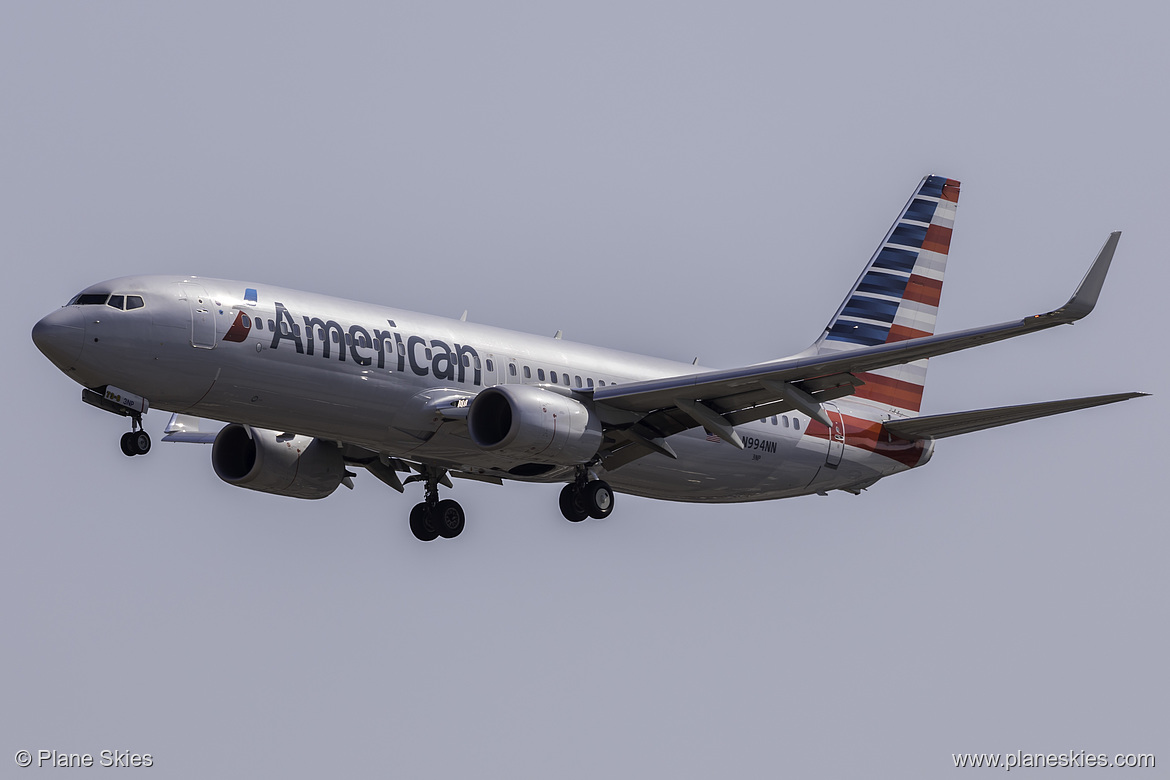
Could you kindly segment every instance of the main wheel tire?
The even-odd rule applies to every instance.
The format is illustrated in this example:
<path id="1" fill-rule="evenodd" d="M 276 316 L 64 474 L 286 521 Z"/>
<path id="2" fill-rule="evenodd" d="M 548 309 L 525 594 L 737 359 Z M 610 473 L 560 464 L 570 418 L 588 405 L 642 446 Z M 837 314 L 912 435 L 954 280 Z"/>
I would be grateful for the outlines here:
<path id="1" fill-rule="evenodd" d="M 409 524 L 412 532 L 419 541 L 428 542 L 435 540 L 439 534 L 431 518 L 428 505 L 424 502 L 415 505 L 411 510 Z"/>
<path id="2" fill-rule="evenodd" d="M 579 490 L 578 491 L 575 484 L 568 484 L 562 489 L 559 499 L 560 510 L 565 518 L 571 522 L 580 522 L 586 519 L 589 515 L 588 509 Z"/>
<path id="3" fill-rule="evenodd" d="M 455 500 L 445 499 L 437 503 L 431 515 L 433 525 L 437 531 L 438 535 L 446 539 L 452 539 L 460 535 L 465 525 L 465 514 L 461 507 Z"/>
<path id="4" fill-rule="evenodd" d="M 134 448 L 133 437 L 133 432 L 126 432 L 121 436 L 120 443 L 121 451 L 128 456 L 133 456 L 137 454 Z"/>
<path id="5" fill-rule="evenodd" d="M 582 499 L 590 517 L 601 520 L 609 516 L 614 506 L 614 494 L 609 484 L 601 480 L 596 480 L 588 483 L 582 493 Z"/>
<path id="6" fill-rule="evenodd" d="M 134 454 L 143 455 L 147 454 L 151 448 L 151 440 L 148 434 L 141 430 L 131 434 L 132 445 L 135 451 Z"/>

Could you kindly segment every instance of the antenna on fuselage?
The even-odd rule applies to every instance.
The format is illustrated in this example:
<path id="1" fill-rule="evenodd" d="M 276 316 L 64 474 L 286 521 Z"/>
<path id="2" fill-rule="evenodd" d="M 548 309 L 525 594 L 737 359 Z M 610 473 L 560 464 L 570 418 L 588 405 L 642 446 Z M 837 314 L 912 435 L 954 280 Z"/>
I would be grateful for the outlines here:
<path id="1" fill-rule="evenodd" d="M 460 321 L 465 322 L 467 321 L 468 312 L 469 311 L 465 309 L 459 319 Z"/>
<path id="2" fill-rule="evenodd" d="M 562 330 L 557 330 L 554 336 L 552 337 L 555 339 L 562 339 L 562 334 L 563 336 Z"/>

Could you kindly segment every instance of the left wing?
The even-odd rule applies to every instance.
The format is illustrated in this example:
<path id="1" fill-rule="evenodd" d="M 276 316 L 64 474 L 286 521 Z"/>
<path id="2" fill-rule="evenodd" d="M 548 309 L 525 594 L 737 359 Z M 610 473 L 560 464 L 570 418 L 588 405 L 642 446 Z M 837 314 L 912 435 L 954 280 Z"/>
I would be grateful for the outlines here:
<path id="1" fill-rule="evenodd" d="M 209 422 L 195 416 L 173 413 L 164 430 L 163 442 L 202 443 L 212 444 L 223 424 L 214 423 L 217 427 L 212 431 L 201 429 L 201 422 Z"/>

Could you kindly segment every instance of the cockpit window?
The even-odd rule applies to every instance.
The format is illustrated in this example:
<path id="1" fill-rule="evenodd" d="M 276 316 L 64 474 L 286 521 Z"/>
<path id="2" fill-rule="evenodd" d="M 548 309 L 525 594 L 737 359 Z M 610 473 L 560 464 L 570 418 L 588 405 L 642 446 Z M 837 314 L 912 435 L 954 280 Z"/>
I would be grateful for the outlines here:
<path id="1" fill-rule="evenodd" d="M 125 308 L 129 310 L 141 308 L 145 305 L 142 296 L 132 295 L 126 296 L 126 304 Z"/>
<path id="2" fill-rule="evenodd" d="M 99 305 L 104 304 L 109 296 L 103 292 L 96 294 L 80 294 L 71 301 L 69 305 Z"/>
<path id="3" fill-rule="evenodd" d="M 121 295 L 111 295 L 107 303 L 108 306 L 120 310 L 124 309 L 124 300 L 125 296 Z"/>

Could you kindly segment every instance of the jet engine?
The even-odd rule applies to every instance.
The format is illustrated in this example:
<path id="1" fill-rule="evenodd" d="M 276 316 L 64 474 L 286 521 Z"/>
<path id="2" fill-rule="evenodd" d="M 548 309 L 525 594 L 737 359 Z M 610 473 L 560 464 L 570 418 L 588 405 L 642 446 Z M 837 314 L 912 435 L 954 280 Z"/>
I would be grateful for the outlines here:
<path id="1" fill-rule="evenodd" d="M 572 465 L 588 461 L 597 451 L 602 442 L 602 430 L 597 416 L 578 400 L 539 387 L 524 385 L 503 385 L 485 389 L 474 398 L 468 409 L 467 422 L 469 434 L 473 442 L 483 450 L 490 451 L 525 462 L 561 465 Z"/>
<path id="2" fill-rule="evenodd" d="M 228 484 L 268 493 L 306 499 L 318 499 L 330 496 L 347 476 L 341 450 L 334 445 L 307 436 L 281 433 L 232 423 L 222 429 L 215 438 L 212 449 L 212 464 L 216 474 Z"/>

